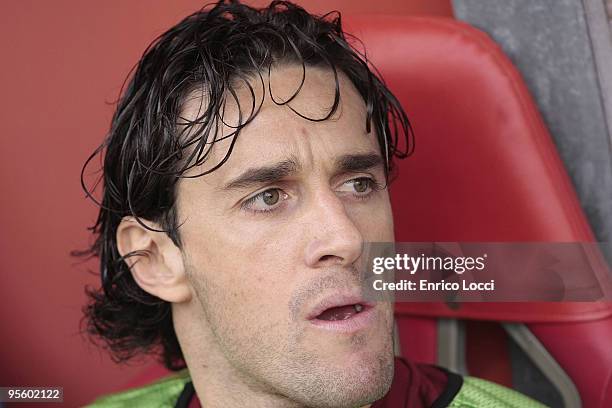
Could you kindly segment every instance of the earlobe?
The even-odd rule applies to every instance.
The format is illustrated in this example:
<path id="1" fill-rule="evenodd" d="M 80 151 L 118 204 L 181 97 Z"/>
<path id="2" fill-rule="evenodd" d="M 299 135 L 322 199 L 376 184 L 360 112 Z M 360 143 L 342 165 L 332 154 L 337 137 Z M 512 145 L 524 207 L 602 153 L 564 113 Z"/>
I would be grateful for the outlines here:
<path id="1" fill-rule="evenodd" d="M 186 275 L 181 251 L 174 243 L 166 233 L 154 231 L 161 229 L 157 224 L 146 220 L 140 219 L 149 229 L 139 223 L 135 218 L 130 216 L 122 219 L 116 234 L 118 251 L 126 262 L 136 283 L 145 291 L 163 300 L 173 303 L 181 303 L 191 300 L 191 293 Z"/>

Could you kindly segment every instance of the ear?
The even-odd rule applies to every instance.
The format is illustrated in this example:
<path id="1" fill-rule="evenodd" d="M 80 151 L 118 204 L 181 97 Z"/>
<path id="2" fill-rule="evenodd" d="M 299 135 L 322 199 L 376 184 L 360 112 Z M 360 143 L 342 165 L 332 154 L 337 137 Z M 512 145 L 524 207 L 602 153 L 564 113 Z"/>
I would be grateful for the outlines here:
<path id="1" fill-rule="evenodd" d="M 144 227 L 133 216 L 123 217 L 116 234 L 118 251 L 124 258 L 137 284 L 145 291 L 163 300 L 173 303 L 185 302 L 191 300 L 191 291 L 186 277 L 184 264 L 180 249 L 175 244 L 166 233 L 153 231 Z M 160 226 L 155 223 L 141 219 L 140 221 L 153 230 L 161 230 Z M 135 252 L 135 255 L 128 255 Z"/>

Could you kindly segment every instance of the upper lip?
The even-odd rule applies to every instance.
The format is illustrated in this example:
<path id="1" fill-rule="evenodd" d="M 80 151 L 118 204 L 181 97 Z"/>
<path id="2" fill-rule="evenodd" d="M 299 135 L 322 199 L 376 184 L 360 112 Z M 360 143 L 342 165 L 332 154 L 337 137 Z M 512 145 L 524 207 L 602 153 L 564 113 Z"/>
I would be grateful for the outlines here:
<path id="1" fill-rule="evenodd" d="M 310 320 L 314 319 L 326 310 L 331 308 L 351 305 L 356 304 L 360 304 L 364 306 L 372 306 L 372 304 L 364 301 L 362 296 L 356 294 L 344 293 L 335 293 L 325 297 L 314 306 L 307 315 L 307 319 Z"/>

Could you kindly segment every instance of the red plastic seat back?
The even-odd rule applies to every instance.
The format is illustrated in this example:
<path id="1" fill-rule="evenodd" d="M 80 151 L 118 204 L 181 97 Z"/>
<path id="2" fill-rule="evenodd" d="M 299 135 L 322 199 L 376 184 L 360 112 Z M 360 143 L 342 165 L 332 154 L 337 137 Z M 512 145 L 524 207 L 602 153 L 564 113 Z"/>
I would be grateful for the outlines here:
<path id="1" fill-rule="evenodd" d="M 416 134 L 415 155 L 399 163 L 399 177 L 391 187 L 397 241 L 508 241 L 593 241 L 593 236 L 562 163 L 539 113 L 519 73 L 497 45 L 485 34 L 468 25 L 451 19 L 398 17 L 354 18 L 347 22 L 347 29 L 365 42 L 369 58 L 378 68 L 408 113 Z M 599 406 L 610 397 L 612 369 L 612 306 L 599 303 L 512 303 L 464 304 L 456 311 L 440 303 L 398 303 L 396 307 L 402 350 L 405 355 L 419 361 L 436 362 L 436 317 L 448 317 L 487 320 L 528 322 L 532 331 L 553 355 L 577 385 L 585 406 Z"/>

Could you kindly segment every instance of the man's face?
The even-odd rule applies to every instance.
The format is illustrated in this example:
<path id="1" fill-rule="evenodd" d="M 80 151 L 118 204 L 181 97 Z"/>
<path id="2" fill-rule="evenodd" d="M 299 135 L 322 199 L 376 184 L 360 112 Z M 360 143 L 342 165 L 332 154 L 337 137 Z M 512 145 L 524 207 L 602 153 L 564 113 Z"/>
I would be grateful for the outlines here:
<path id="1" fill-rule="evenodd" d="M 385 187 L 384 162 L 374 132 L 367 134 L 365 129 L 366 107 L 358 92 L 346 77 L 340 75 L 341 106 L 330 120 L 315 122 L 298 117 L 289 107 L 271 103 L 266 84 L 266 99 L 256 119 L 244 127 L 226 164 L 202 178 L 182 179 L 177 190 L 182 251 L 198 312 L 191 321 L 194 326 L 189 342 L 198 342 L 198 333 L 205 333 L 201 352 L 195 360 L 205 360 L 217 352 L 249 387 L 282 396 L 294 401 L 317 406 L 360 406 L 384 396 L 393 376 L 391 303 L 367 303 L 361 295 L 364 241 L 393 241 L 392 211 Z M 335 85 L 332 72 L 319 68 L 306 68 L 306 81 L 298 96 L 289 104 L 299 113 L 312 118 L 323 117 L 332 105 Z M 271 88 L 275 100 L 288 99 L 298 86 L 302 76 L 302 67 L 288 66 L 272 70 Z M 215 166 L 226 153 L 231 141 L 228 139 L 213 144 L 211 156 L 195 173 Z M 251 110 L 250 94 L 246 88 L 238 89 L 243 115 Z M 229 100 L 225 112 L 225 124 L 237 123 L 237 106 Z M 201 102 L 196 98 L 187 104 L 184 114 L 192 118 L 198 114 Z M 256 79 L 252 83 L 259 101 L 264 92 Z M 206 361 L 194 361 L 194 356 L 186 352 L 187 363 L 207 365 Z M 224 125 L 224 135 L 233 130 Z"/>

